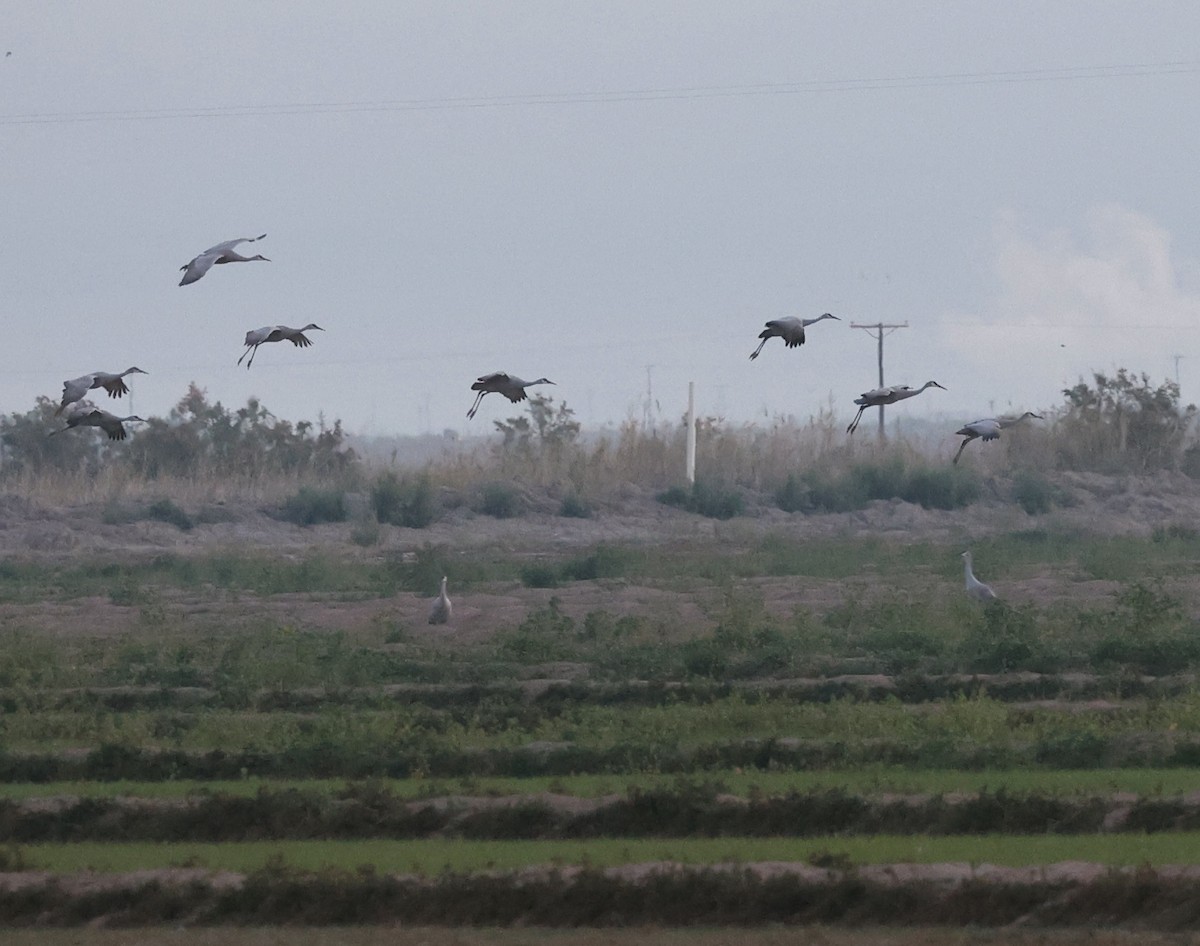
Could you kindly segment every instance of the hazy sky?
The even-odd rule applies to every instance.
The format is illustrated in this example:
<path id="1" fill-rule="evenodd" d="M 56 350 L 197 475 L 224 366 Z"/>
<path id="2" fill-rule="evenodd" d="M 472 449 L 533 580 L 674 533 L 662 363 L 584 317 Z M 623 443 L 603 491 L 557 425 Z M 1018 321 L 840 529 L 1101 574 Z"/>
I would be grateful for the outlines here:
<path id="1" fill-rule="evenodd" d="M 29 410 L 38 394 L 58 397 L 64 378 L 138 365 L 152 374 L 134 379 L 136 412 L 165 414 L 193 379 L 229 407 L 255 395 L 282 418 L 340 417 L 352 432 L 485 431 L 515 409 L 493 395 L 468 423 L 472 379 L 491 370 L 548 378 L 586 425 L 642 416 L 648 373 L 664 417 L 678 417 L 694 378 L 700 411 L 742 421 L 783 414 L 803 420 L 832 401 L 848 422 L 854 395 L 876 385 L 875 343 L 849 321 L 909 322 L 886 340 L 887 382 L 945 384 L 896 411 L 941 412 L 966 422 L 994 409 L 1051 407 L 1080 375 L 1125 366 L 1164 380 L 1178 369 L 1185 399 L 1200 400 L 1200 235 L 1195 206 L 1200 139 L 1200 3 L 1180 2 L 699 2 L 210 2 L 190 7 L 132 1 L 9 4 L 1 29 L 0 188 L 5 236 L 0 291 L 5 326 L 0 412 Z M 256 249 L 273 261 L 217 267 L 196 284 L 178 288 L 179 267 L 212 243 L 265 232 Z M 245 331 L 265 324 L 322 324 L 311 349 L 264 345 L 250 371 L 235 366 Z M 748 360 L 765 319 L 827 311 L 846 320 L 818 324 L 801 350 L 770 341 L 758 361 Z"/>

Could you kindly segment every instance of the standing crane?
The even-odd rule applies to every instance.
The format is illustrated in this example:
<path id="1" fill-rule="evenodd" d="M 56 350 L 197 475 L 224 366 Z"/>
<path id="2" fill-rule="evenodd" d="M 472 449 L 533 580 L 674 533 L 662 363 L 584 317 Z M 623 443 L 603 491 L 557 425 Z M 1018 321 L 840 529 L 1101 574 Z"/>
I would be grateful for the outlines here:
<path id="1" fill-rule="evenodd" d="M 525 389 L 530 386 L 541 384 L 556 384 L 545 377 L 532 381 L 527 381 L 503 372 L 494 372 L 480 377 L 471 386 L 471 390 L 478 392 L 475 400 L 467 415 L 468 419 L 473 418 L 484 395 L 491 393 L 499 393 L 515 404 L 528 398 Z"/>
<path id="2" fill-rule="evenodd" d="M 447 595 L 447 579 L 444 575 L 441 580 L 440 593 L 432 605 L 428 620 L 429 624 L 447 624 L 452 615 L 452 604 Z"/>
<path id="3" fill-rule="evenodd" d="M 987 603 L 997 600 L 997 596 L 991 587 L 977 579 L 972 571 L 973 560 L 971 551 L 964 551 L 962 556 L 965 568 L 965 586 L 968 596 L 983 603 Z"/>
<path id="4" fill-rule="evenodd" d="M 185 273 L 178 285 L 183 286 L 196 282 L 206 274 L 213 265 L 235 262 L 262 261 L 271 261 L 261 255 L 246 257 L 233 250 L 240 244 L 253 242 L 265 238 L 265 233 L 253 238 L 242 238 L 226 241 L 207 249 L 179 268 Z"/>
<path id="5" fill-rule="evenodd" d="M 301 328 L 291 328 L 283 325 L 267 326 L 247 332 L 244 341 L 246 350 L 236 363 L 240 365 L 247 354 L 251 355 L 246 367 L 249 369 L 254 359 L 258 346 L 264 343 L 275 342 L 286 340 L 291 341 L 296 347 L 309 347 L 313 344 L 303 333 L 310 330 L 324 330 L 313 322 Z"/>
<path id="6" fill-rule="evenodd" d="M 788 317 L 767 321 L 764 329 L 758 336 L 761 340 L 757 349 L 749 356 L 751 360 L 756 360 L 767 340 L 773 337 L 781 337 L 788 348 L 798 347 L 804 344 L 806 339 L 805 332 L 806 327 L 825 319 L 841 320 L 836 316 L 826 312 L 816 318 L 803 320 L 795 317 Z"/>
<path id="7" fill-rule="evenodd" d="M 122 378 L 134 373 L 148 373 L 137 367 L 131 367 L 120 373 L 96 372 L 63 382 L 62 402 L 53 416 L 59 416 L 67 406 L 84 398 L 88 390 L 100 388 L 104 388 L 112 398 L 119 398 L 130 391 Z"/>
<path id="8" fill-rule="evenodd" d="M 922 387 L 914 389 L 906 385 L 884 387 L 870 391 L 864 393 L 853 402 L 859 406 L 858 413 L 847 429 L 847 433 L 852 434 L 857 427 L 865 410 L 869 407 L 877 407 L 893 404 L 897 402 L 920 394 L 929 387 L 935 387 L 946 390 L 943 386 L 934 381 L 927 381 Z"/>
<path id="9" fill-rule="evenodd" d="M 1001 430 L 1014 426 L 1030 418 L 1042 419 L 1042 415 L 1027 411 L 1018 418 L 989 418 L 975 421 L 963 426 L 955 434 L 965 437 L 951 463 L 956 464 L 967 444 L 976 439 L 986 442 L 999 439 Z"/>
<path id="10" fill-rule="evenodd" d="M 51 432 L 50 436 L 79 427 L 88 426 L 98 427 L 104 430 L 110 440 L 115 441 L 125 440 L 127 435 L 124 424 L 133 421 L 144 422 L 144 418 L 134 415 L 119 417 L 107 411 L 98 409 L 82 408 L 68 415 L 66 419 L 66 427 Z"/>

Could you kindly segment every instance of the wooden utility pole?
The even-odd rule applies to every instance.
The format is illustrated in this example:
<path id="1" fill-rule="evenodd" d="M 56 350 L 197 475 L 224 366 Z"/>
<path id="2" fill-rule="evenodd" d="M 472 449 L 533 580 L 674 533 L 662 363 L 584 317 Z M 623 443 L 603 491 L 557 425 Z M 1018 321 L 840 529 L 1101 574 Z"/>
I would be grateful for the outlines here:
<path id="1" fill-rule="evenodd" d="M 895 330 L 908 327 L 908 322 L 902 323 L 886 324 L 881 322 L 877 323 L 862 323 L 852 322 L 850 326 L 853 329 L 859 329 L 866 330 L 875 336 L 878 346 L 878 382 L 880 388 L 884 387 L 883 348 L 883 340 L 886 335 L 890 335 Z M 884 405 L 879 404 L 878 439 L 882 443 L 885 438 L 885 428 Z"/>

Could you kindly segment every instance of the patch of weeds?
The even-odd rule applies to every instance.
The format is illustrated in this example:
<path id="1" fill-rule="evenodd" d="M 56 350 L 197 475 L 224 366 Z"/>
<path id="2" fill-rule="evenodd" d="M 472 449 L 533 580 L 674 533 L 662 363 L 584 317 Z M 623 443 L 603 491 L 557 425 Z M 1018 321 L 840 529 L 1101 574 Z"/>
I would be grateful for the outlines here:
<path id="1" fill-rule="evenodd" d="M 1061 489 L 1049 481 L 1045 476 L 1033 471 L 1023 470 L 1014 475 L 1012 490 L 1013 499 L 1030 515 L 1045 514 L 1056 506 L 1068 505 L 1066 496 Z"/>
<path id="2" fill-rule="evenodd" d="M 558 598 L 551 598 L 547 605 L 531 612 L 517 628 L 497 635 L 499 653 L 503 656 L 525 662 L 541 662 L 564 659 L 572 653 L 570 642 L 574 634 L 574 620 L 561 612 L 561 603 Z"/>
<path id="3" fill-rule="evenodd" d="M 585 616 L 583 628 L 580 634 L 581 639 L 596 642 L 629 639 L 638 635 L 642 627 L 642 619 L 635 616 L 623 616 L 615 618 L 612 614 L 604 611 L 591 611 Z"/>
<path id="4" fill-rule="evenodd" d="M 790 513 L 807 511 L 809 507 L 809 489 L 802 479 L 794 473 L 790 473 L 784 483 L 775 493 L 776 504 L 782 510 Z"/>
<path id="5" fill-rule="evenodd" d="M 1154 543 L 1165 544 L 1172 542 L 1193 543 L 1200 539 L 1200 531 L 1188 525 L 1175 523 L 1167 526 L 1156 527 L 1153 531 L 1151 538 Z"/>
<path id="6" fill-rule="evenodd" d="M 236 522 L 238 517 L 233 511 L 220 504 L 208 504 L 199 508 L 192 518 L 196 525 Z"/>
<path id="7" fill-rule="evenodd" d="M 884 628 L 870 630 L 861 640 L 861 645 L 868 653 L 878 656 L 882 662 L 882 669 L 893 674 L 912 671 L 943 655 L 946 650 L 944 641 L 925 631 L 905 628 Z"/>
<path id="8" fill-rule="evenodd" d="M 112 501 L 106 504 L 101 514 L 101 520 L 104 524 L 113 525 L 126 525 L 138 521 L 140 517 L 136 513 L 131 507 L 116 501 Z"/>
<path id="9" fill-rule="evenodd" d="M 279 518 L 291 523 L 304 526 L 328 522 L 344 522 L 348 518 L 344 492 L 339 489 L 319 489 L 312 487 L 302 487 L 297 493 L 285 500 L 279 512 Z"/>
<path id="10" fill-rule="evenodd" d="M 725 520 L 744 514 L 744 499 L 740 492 L 728 487 L 697 479 L 693 484 L 690 490 L 681 486 L 672 487 L 658 495 L 657 499 L 661 503 L 683 509 L 710 518 Z"/>
<path id="11" fill-rule="evenodd" d="M 621 577 L 629 573 L 630 569 L 637 566 L 636 555 L 632 551 L 600 544 L 584 557 L 569 560 L 561 566 L 561 577 L 565 580 L 582 581 Z"/>
<path id="12" fill-rule="evenodd" d="M 384 638 L 384 644 L 401 644 L 408 643 L 411 638 L 411 632 L 409 626 L 401 622 L 393 624 L 385 633 Z"/>
<path id="13" fill-rule="evenodd" d="M 828 870 L 847 872 L 855 870 L 855 863 L 847 852 L 837 852 L 822 848 L 811 852 L 807 859 L 807 863 L 811 866 Z"/>
<path id="14" fill-rule="evenodd" d="M 0 873 L 13 872 L 22 872 L 33 869 L 32 865 L 22 848 L 13 842 L 8 842 L 0 851 Z"/>
<path id="15" fill-rule="evenodd" d="M 148 601 L 150 596 L 135 576 L 128 574 L 124 574 L 113 585 L 109 590 L 109 602 L 116 606 L 135 606 L 140 605 Z"/>
<path id="16" fill-rule="evenodd" d="M 910 471 L 900 497 L 904 501 L 921 505 L 924 509 L 937 509 L 950 510 L 966 506 L 978 499 L 980 492 L 979 479 L 972 471 L 957 467 L 943 468 L 921 468 Z"/>
<path id="17" fill-rule="evenodd" d="M 354 524 L 350 532 L 350 538 L 353 543 L 361 547 L 369 547 L 377 545 L 381 536 L 381 527 L 378 521 L 372 516 L 360 517 Z"/>
<path id="18" fill-rule="evenodd" d="M 559 573 L 552 565 L 538 563 L 522 567 L 520 575 L 522 584 L 526 587 L 533 588 L 553 588 L 559 585 Z"/>
<path id="19" fill-rule="evenodd" d="M 1022 670 L 1044 670 L 1047 657 L 1039 643 L 1034 610 L 1031 606 L 1016 608 L 998 600 L 989 603 L 984 609 L 981 621 L 971 630 L 963 644 L 963 655 L 970 669 L 977 672 L 1000 673 Z"/>
<path id="20" fill-rule="evenodd" d="M 680 659 L 685 675 L 710 679 L 722 679 L 727 675 L 729 667 L 728 651 L 714 636 L 690 640 L 684 643 L 680 649 Z"/>
<path id="21" fill-rule="evenodd" d="M 436 520 L 437 509 L 432 482 L 427 475 L 413 476 L 399 476 L 392 472 L 384 472 L 377 477 L 371 489 L 371 499 L 378 522 L 410 528 L 426 528 Z"/>
<path id="22" fill-rule="evenodd" d="M 489 483 L 483 487 L 477 511 L 499 519 L 512 518 L 520 515 L 522 504 L 517 490 L 508 484 L 500 483 Z"/>
<path id="23" fill-rule="evenodd" d="M 837 472 L 825 469 L 813 469 L 789 477 L 776 493 L 777 504 L 787 512 L 843 512 L 856 510 L 875 500 L 900 499 L 926 508 L 953 509 L 968 505 L 976 500 L 980 493 L 979 478 L 973 471 L 958 467 L 908 466 L 901 457 L 891 457 L 882 461 L 857 463 L 847 471 Z"/>
<path id="24" fill-rule="evenodd" d="M 592 517 L 593 513 L 591 506 L 582 499 L 575 492 L 564 497 L 560 505 L 559 515 L 563 517 L 587 519 Z"/>
<path id="25" fill-rule="evenodd" d="M 194 525 L 192 518 L 179 506 L 167 497 L 156 501 L 149 506 L 146 511 L 146 518 L 171 524 L 183 531 L 190 531 Z"/>

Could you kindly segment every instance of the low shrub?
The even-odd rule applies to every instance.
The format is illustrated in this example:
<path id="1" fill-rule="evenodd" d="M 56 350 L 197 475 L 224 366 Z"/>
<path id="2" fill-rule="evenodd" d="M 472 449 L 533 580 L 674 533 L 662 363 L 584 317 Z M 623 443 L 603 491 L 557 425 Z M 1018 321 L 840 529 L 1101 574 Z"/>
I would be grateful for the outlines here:
<path id="1" fill-rule="evenodd" d="M 690 490 L 681 486 L 672 487 L 658 495 L 657 499 L 661 503 L 683 509 L 711 518 L 725 520 L 741 515 L 744 511 L 744 500 L 741 494 L 734 489 L 697 479 L 693 484 Z"/>
<path id="2" fill-rule="evenodd" d="M 782 510 L 790 513 L 807 511 L 809 502 L 808 489 L 800 477 L 793 473 L 789 473 L 784 483 L 775 493 L 776 504 Z"/>
<path id="3" fill-rule="evenodd" d="M 1056 503 L 1059 492 L 1047 478 L 1035 472 L 1026 470 L 1018 472 L 1014 478 L 1012 488 L 1013 498 L 1030 516 L 1049 512 Z"/>
<path id="4" fill-rule="evenodd" d="M 371 500 L 378 522 L 410 528 L 426 528 L 436 520 L 437 510 L 432 482 L 427 475 L 401 477 L 392 472 L 384 472 L 377 477 L 371 489 Z"/>
<path id="5" fill-rule="evenodd" d="M 182 508 L 169 499 L 165 498 L 156 501 L 147 508 L 146 513 L 147 518 L 157 521 L 165 522 L 174 525 L 182 531 L 187 531 L 193 528 L 194 522 Z"/>
<path id="6" fill-rule="evenodd" d="M 559 585 L 559 573 L 553 566 L 545 564 L 534 564 L 521 568 L 521 579 L 523 586 L 531 588 L 553 588 Z"/>
<path id="7" fill-rule="evenodd" d="M 559 515 L 563 517 L 578 518 L 591 518 L 592 512 L 590 505 L 582 500 L 577 494 L 573 493 L 564 497 L 560 505 Z"/>
<path id="8" fill-rule="evenodd" d="M 490 483 L 483 487 L 477 511 L 499 519 L 512 518 L 520 515 L 522 503 L 519 494 L 516 489 L 505 483 Z"/>
<path id="9" fill-rule="evenodd" d="M 777 506 L 787 512 L 843 512 L 856 510 L 875 500 L 900 499 L 926 508 L 953 509 L 968 505 L 978 499 L 980 492 L 979 478 L 972 470 L 960 467 L 909 466 L 902 457 L 893 456 L 881 461 L 858 463 L 841 472 L 818 468 L 790 475 L 775 494 Z"/>
<path id="10" fill-rule="evenodd" d="M 279 512 L 279 518 L 298 525 L 310 525 L 328 522 L 345 522 L 348 516 L 344 492 L 339 489 L 319 489 L 312 487 L 302 487 L 297 493 L 285 500 Z"/>

